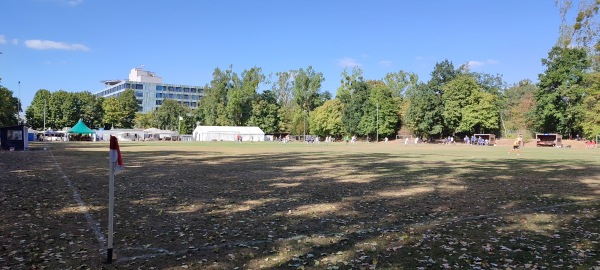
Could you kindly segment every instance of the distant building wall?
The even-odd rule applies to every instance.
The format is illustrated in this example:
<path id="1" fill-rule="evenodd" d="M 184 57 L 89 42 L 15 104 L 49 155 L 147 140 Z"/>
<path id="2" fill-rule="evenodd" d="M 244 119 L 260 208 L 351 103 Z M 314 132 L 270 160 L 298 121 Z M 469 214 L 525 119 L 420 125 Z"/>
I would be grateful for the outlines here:
<path id="1" fill-rule="evenodd" d="M 151 72 L 145 71 L 140 68 L 133 68 L 129 76 L 130 80 L 119 80 L 105 81 L 106 88 L 94 94 L 98 97 L 116 97 L 128 89 L 133 89 L 138 103 L 138 111 L 145 113 L 153 111 L 160 107 L 165 99 L 171 99 L 176 101 L 180 104 L 193 109 L 198 108 L 200 99 L 204 96 L 204 89 L 199 86 L 195 86 L 175 84 L 168 84 L 162 83 L 162 78 L 157 76 Z"/>

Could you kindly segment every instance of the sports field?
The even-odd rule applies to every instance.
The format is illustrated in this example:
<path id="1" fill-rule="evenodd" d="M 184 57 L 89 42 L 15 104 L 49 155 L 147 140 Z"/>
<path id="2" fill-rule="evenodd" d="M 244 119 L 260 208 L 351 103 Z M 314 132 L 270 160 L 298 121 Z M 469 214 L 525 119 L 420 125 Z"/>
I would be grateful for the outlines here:
<path id="1" fill-rule="evenodd" d="M 0 268 L 5 269 L 367 269 L 533 269 L 549 268 L 600 269 L 600 149 L 523 147 L 520 157 L 509 153 L 509 146 L 409 145 L 394 142 L 348 146 L 343 143 L 313 145 L 269 142 L 254 143 L 120 142 L 125 169 L 116 176 L 115 260 L 112 265 L 104 264 L 106 257 L 108 186 L 108 143 L 98 142 L 34 143 L 27 152 L 0 152 Z"/>

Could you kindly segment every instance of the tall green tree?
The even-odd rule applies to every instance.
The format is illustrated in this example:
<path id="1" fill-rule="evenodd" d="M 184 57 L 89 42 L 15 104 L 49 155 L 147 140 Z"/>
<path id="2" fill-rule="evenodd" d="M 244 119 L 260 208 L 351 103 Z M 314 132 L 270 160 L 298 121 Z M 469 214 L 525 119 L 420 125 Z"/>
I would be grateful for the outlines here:
<path id="1" fill-rule="evenodd" d="M 51 97 L 51 92 L 45 89 L 40 89 L 35 94 L 31 104 L 28 107 L 25 114 L 27 119 L 28 124 L 34 129 L 38 130 L 42 129 L 46 126 L 50 126 L 51 125 L 46 125 L 49 120 L 47 116 L 48 114 L 48 102 Z"/>
<path id="2" fill-rule="evenodd" d="M 213 73 L 213 78 L 210 83 L 205 89 L 206 95 L 202 98 L 201 107 L 203 108 L 204 124 L 210 126 L 227 125 L 228 123 L 226 106 L 228 95 L 228 91 L 233 85 L 233 79 L 238 79 L 233 77 L 231 69 L 229 70 L 223 71 L 217 67 Z"/>
<path id="3" fill-rule="evenodd" d="M 346 66 L 343 70 L 341 74 L 340 86 L 337 88 L 336 98 L 340 99 L 341 102 L 345 104 L 349 103 L 352 95 L 352 85 L 355 83 L 364 81 L 363 74 L 363 70 L 358 66 L 354 66 L 350 71 Z"/>
<path id="4" fill-rule="evenodd" d="M 370 95 L 369 91 L 369 87 L 367 83 L 363 81 L 359 81 L 354 83 L 350 86 L 350 90 L 351 94 L 350 101 L 344 106 L 343 117 L 344 132 L 348 135 L 365 135 L 359 126 L 364 115 L 367 109 Z"/>
<path id="5" fill-rule="evenodd" d="M 89 92 L 85 91 L 85 92 L 74 93 L 79 104 L 79 118 L 83 120 L 89 127 L 93 129 L 104 126 L 102 122 L 103 114 L 102 103 L 104 98 L 100 97 L 97 97 Z"/>
<path id="6" fill-rule="evenodd" d="M 183 118 L 187 115 L 189 109 L 176 101 L 171 99 L 165 99 L 162 104 L 154 113 L 155 122 L 158 128 L 168 130 L 179 130 L 180 124 L 185 124 L 180 122 L 180 117 Z M 182 134 L 189 133 L 189 130 L 182 130 L 181 132 Z"/>
<path id="7" fill-rule="evenodd" d="M 406 117 L 411 117 L 411 119 L 405 119 L 409 127 L 418 135 L 422 136 L 424 135 L 429 137 L 435 134 L 442 136 L 445 128 L 443 115 L 444 105 L 442 97 L 444 93 L 444 86 L 458 76 L 460 72 L 454 69 L 454 65 L 447 59 L 441 62 L 437 63 L 431 73 L 431 77 L 426 86 L 422 85 L 409 93 L 409 100 L 410 106 L 407 110 Z M 417 93 L 422 93 L 424 97 L 417 97 Z M 415 121 L 427 121 L 424 123 L 419 123 Z M 429 127 L 422 126 L 427 124 Z M 419 111 L 421 110 L 428 110 L 426 111 Z M 414 105 L 412 103 L 416 101 Z"/>
<path id="8" fill-rule="evenodd" d="M 56 130 L 62 129 L 66 127 L 71 127 L 76 124 L 79 119 L 79 113 L 80 109 L 77 101 L 74 94 L 63 90 L 60 90 L 53 93 L 52 94 L 48 103 L 48 112 L 49 126 Z"/>
<path id="9" fill-rule="evenodd" d="M 570 48 L 554 47 L 549 53 L 548 58 L 542 60 L 542 63 L 546 68 L 545 72 L 539 76 L 539 87 L 535 94 L 536 105 L 534 109 L 534 114 L 535 120 L 534 124 L 538 131 L 543 132 L 558 132 L 565 136 L 572 136 L 581 131 L 581 122 L 583 115 L 583 111 L 582 102 L 585 91 L 581 84 L 585 74 L 590 65 L 586 50 L 581 48 Z"/>
<path id="10" fill-rule="evenodd" d="M 482 92 L 480 87 L 474 77 L 466 75 L 460 75 L 444 85 L 442 99 L 444 105 L 442 114 L 446 130 L 446 135 L 454 135 L 456 132 L 467 131 L 471 130 L 463 130 L 459 129 L 465 112 L 463 109 L 468 106 L 473 104 L 478 101 L 477 98 L 479 93 Z M 479 112 L 470 112 L 474 114 Z"/>
<path id="11" fill-rule="evenodd" d="M 588 139 L 596 139 L 596 135 L 600 135 L 600 72 L 593 72 L 586 75 L 584 79 L 584 85 L 586 89 L 586 95 L 583 101 L 584 115 L 583 120 L 581 124 L 582 126 L 583 136 Z"/>
<path id="12" fill-rule="evenodd" d="M 391 90 L 394 97 L 404 97 L 408 89 L 415 86 L 418 82 L 418 75 L 414 73 L 401 70 L 394 73 L 387 73 L 384 78 L 385 83 Z"/>
<path id="13" fill-rule="evenodd" d="M 280 106 L 278 114 L 279 116 L 279 121 L 277 129 L 281 132 L 291 132 L 295 105 L 293 98 L 293 92 L 294 84 L 293 77 L 294 71 L 286 71 L 284 72 L 279 72 L 275 73 L 274 78 L 270 79 L 269 82 L 271 86 L 271 90 L 276 97 L 276 103 Z"/>
<path id="14" fill-rule="evenodd" d="M 18 121 L 17 118 L 19 103 L 18 99 L 13 96 L 13 92 L 6 88 L 0 85 L 0 126 L 7 126 L 16 125 Z"/>
<path id="15" fill-rule="evenodd" d="M 321 72 L 316 72 L 310 65 L 306 70 L 302 69 L 302 68 L 298 70 L 295 79 L 294 87 L 293 89 L 294 99 L 297 105 L 303 109 L 309 112 L 313 110 L 315 106 L 314 100 L 317 98 L 319 93 L 321 89 L 322 82 L 325 80 Z"/>
<path id="16" fill-rule="evenodd" d="M 140 112 L 136 113 L 135 122 L 135 127 L 137 128 L 146 129 L 150 128 L 155 127 L 155 125 L 154 112 L 149 112 L 145 113 Z"/>
<path id="17" fill-rule="evenodd" d="M 471 134 L 476 132 L 483 133 L 496 133 L 499 129 L 499 109 L 497 105 L 497 96 L 492 93 L 480 91 L 474 91 L 470 98 L 473 102 L 466 105 L 462 110 L 462 118 L 459 125 L 456 129 L 456 132 Z"/>
<path id="18" fill-rule="evenodd" d="M 336 99 L 326 101 L 323 105 L 317 108 L 311 113 L 310 122 L 310 128 L 311 134 L 322 136 L 341 136 L 343 132 L 342 113 L 344 109 L 344 104 L 341 100 L 336 98 Z"/>
<path id="19" fill-rule="evenodd" d="M 239 81 L 237 74 L 233 73 L 231 84 L 228 89 L 226 110 L 228 115 L 228 119 L 230 125 L 241 126 L 245 126 L 250 118 L 252 113 L 252 103 L 256 96 L 259 84 L 265 80 L 265 77 L 262 73 L 261 68 L 254 67 L 249 70 L 245 70 L 242 74 L 242 79 Z"/>
<path id="20" fill-rule="evenodd" d="M 122 120 L 125 116 L 120 104 L 116 97 L 110 97 L 104 99 L 102 105 L 102 109 L 104 112 L 103 123 L 104 127 L 108 129 L 117 128 L 123 128 L 122 124 Z"/>
<path id="21" fill-rule="evenodd" d="M 441 96 L 443 94 L 444 88 L 443 88 L 445 84 L 453 80 L 458 76 L 458 72 L 454 69 L 454 65 L 447 59 L 443 61 L 436 64 L 433 71 L 431 73 L 431 77 L 428 83 L 428 87 L 432 89 L 433 91 Z"/>
<path id="22" fill-rule="evenodd" d="M 321 89 L 322 82 L 325 80 L 322 73 L 316 71 L 310 66 L 305 70 L 301 68 L 296 72 L 294 80 L 294 86 L 293 90 L 294 100 L 298 108 L 294 113 L 294 116 L 292 128 L 293 128 L 292 132 L 299 134 L 306 130 L 310 130 L 310 126 L 304 127 L 305 125 L 309 125 L 309 121 L 305 120 L 318 103 L 314 101 L 317 99 Z M 302 125 L 302 129 L 298 128 Z"/>
<path id="23" fill-rule="evenodd" d="M 600 25 L 598 13 L 600 6 L 600 1 L 594 0 L 580 0 L 576 1 L 570 0 L 554 0 L 559 8 L 559 13 L 561 17 L 562 21 L 560 28 L 559 38 L 556 45 L 563 48 L 574 47 L 585 49 L 591 57 L 591 63 L 594 71 L 600 71 Z M 574 1 L 577 5 L 577 9 L 573 8 Z M 571 11 L 576 11 L 576 15 L 571 14 Z"/>
<path id="24" fill-rule="evenodd" d="M 138 103 L 135 94 L 134 90 L 130 89 L 127 89 L 118 96 L 117 99 L 119 106 L 121 109 L 123 118 L 121 119 L 120 126 L 124 128 L 132 128 L 135 124 L 134 120 L 137 112 L 138 112 Z"/>
<path id="25" fill-rule="evenodd" d="M 443 129 L 443 122 L 442 111 L 443 105 L 442 100 L 438 92 L 428 86 L 428 84 L 418 83 L 415 88 L 408 92 L 408 97 L 410 101 L 410 106 L 408 107 L 405 119 L 407 127 L 417 136 L 425 136 L 429 137 L 437 134 L 441 134 Z"/>
<path id="26" fill-rule="evenodd" d="M 511 132 L 522 131 L 533 131 L 533 116 L 532 111 L 535 105 L 534 94 L 538 87 L 529 80 L 523 80 L 510 87 L 505 91 L 503 93 L 503 101 L 500 106 L 502 116 L 504 121 L 504 128 Z"/>
<path id="27" fill-rule="evenodd" d="M 400 120 L 398 112 L 400 97 L 394 98 L 392 90 L 382 81 L 367 81 L 369 96 L 363 107 L 363 114 L 359 123 L 359 130 L 362 135 L 367 135 L 372 138 L 376 138 L 377 134 L 381 135 L 380 138 L 393 135 L 400 127 Z"/>
<path id="28" fill-rule="evenodd" d="M 252 109 L 251 116 L 248 123 L 251 126 L 257 126 L 261 128 L 265 133 L 271 134 L 278 131 L 279 123 L 280 122 L 279 111 L 280 107 L 277 103 L 276 94 L 269 90 L 267 90 L 260 94 L 258 98 L 254 100 Z"/>

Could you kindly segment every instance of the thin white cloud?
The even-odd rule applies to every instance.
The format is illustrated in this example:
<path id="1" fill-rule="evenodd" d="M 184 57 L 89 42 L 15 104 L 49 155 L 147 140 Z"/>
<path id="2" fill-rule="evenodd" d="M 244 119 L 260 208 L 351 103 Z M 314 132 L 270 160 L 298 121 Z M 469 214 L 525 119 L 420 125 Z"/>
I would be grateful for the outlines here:
<path id="1" fill-rule="evenodd" d="M 472 60 L 467 62 L 467 66 L 470 68 L 474 68 L 481 67 L 485 65 L 494 65 L 499 63 L 498 61 L 491 59 L 489 59 L 485 61 L 478 61 Z"/>
<path id="2" fill-rule="evenodd" d="M 25 44 L 28 48 L 40 50 L 50 50 L 54 49 L 61 50 L 71 50 L 88 51 L 91 49 L 85 45 L 79 44 L 73 43 L 73 44 L 62 42 L 53 41 L 47 40 L 25 40 Z"/>
<path id="3" fill-rule="evenodd" d="M 0 35 L 0 44 L 3 44 L 7 42 L 5 36 L 4 35 Z"/>
<path id="4" fill-rule="evenodd" d="M 476 61 L 472 60 L 467 62 L 467 66 L 470 68 L 474 68 L 479 67 L 484 65 L 484 62 Z"/>
<path id="5" fill-rule="evenodd" d="M 17 39 L 12 39 L 12 41 L 11 41 L 13 45 L 18 45 L 19 44 L 19 40 Z"/>
<path id="6" fill-rule="evenodd" d="M 77 6 L 83 3 L 85 1 L 83 0 L 41 0 L 44 1 L 49 2 L 56 3 L 60 5 L 67 5 L 73 7 Z"/>
<path id="7" fill-rule="evenodd" d="M 340 59 L 337 60 L 338 65 L 342 67 L 351 67 L 360 66 L 362 65 L 355 60 L 355 59 L 347 57 Z"/>
<path id="8" fill-rule="evenodd" d="M 68 5 L 72 6 L 76 6 L 84 2 L 82 1 L 84 0 L 68 0 L 67 3 Z"/>
<path id="9" fill-rule="evenodd" d="M 386 60 L 382 60 L 378 62 L 380 63 L 379 64 L 382 66 L 386 67 L 390 67 L 393 63 L 392 61 Z"/>

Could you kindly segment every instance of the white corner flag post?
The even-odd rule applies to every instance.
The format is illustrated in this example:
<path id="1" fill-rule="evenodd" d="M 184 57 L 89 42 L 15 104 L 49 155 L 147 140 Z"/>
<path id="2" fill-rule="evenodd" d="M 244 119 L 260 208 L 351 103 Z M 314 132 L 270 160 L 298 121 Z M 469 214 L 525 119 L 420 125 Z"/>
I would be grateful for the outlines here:
<path id="1" fill-rule="evenodd" d="M 113 252 L 114 216 L 114 184 L 115 174 L 122 169 L 123 165 L 117 138 L 113 136 L 110 136 L 109 166 L 109 202 L 108 225 L 108 232 L 107 255 L 107 263 L 112 263 L 113 256 Z"/>

